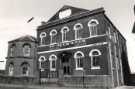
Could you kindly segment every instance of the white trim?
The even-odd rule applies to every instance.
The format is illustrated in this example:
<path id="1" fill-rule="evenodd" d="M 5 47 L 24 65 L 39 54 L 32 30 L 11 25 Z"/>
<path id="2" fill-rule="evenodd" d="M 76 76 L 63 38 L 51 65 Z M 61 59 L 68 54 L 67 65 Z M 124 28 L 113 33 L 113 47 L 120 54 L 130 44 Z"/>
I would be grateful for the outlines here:
<path id="1" fill-rule="evenodd" d="M 82 56 L 80 57 L 84 57 L 84 53 L 81 51 L 77 51 L 76 53 L 75 51 L 74 58 L 78 58 L 77 55 L 79 52 Z"/>
<path id="2" fill-rule="evenodd" d="M 97 19 L 91 19 L 88 23 L 88 27 L 92 26 L 91 25 L 91 22 L 94 22 L 92 21 L 96 22 L 97 26 L 99 23 Z"/>
<path id="3" fill-rule="evenodd" d="M 54 29 L 50 31 L 50 38 L 51 36 L 50 44 L 55 44 L 57 42 L 53 42 L 53 39 L 56 34 L 57 36 L 57 31 L 58 30 Z M 55 32 L 55 34 L 53 34 L 51 33 Z"/>
<path id="4" fill-rule="evenodd" d="M 56 71 L 56 64 L 57 56 L 55 54 L 51 54 L 49 58 L 50 64 L 50 71 Z M 55 68 L 52 68 L 52 61 L 55 61 Z M 55 57 L 56 58 L 52 59 L 53 55 Z"/>
<path id="5" fill-rule="evenodd" d="M 89 33 L 90 35 L 89 36 L 97 35 L 97 27 L 96 26 L 99 24 L 98 20 L 94 19 L 92 19 L 88 22 L 87 26 L 88 24 L 89 29 Z M 95 22 L 96 24 L 97 25 L 93 25 L 90 23 Z M 96 27 L 93 31 L 93 29 L 91 29 L 91 27 Z M 94 35 L 93 33 L 94 31 Z"/>
<path id="6" fill-rule="evenodd" d="M 41 63 L 47 60 L 45 57 L 46 56 L 40 56 L 38 60 L 39 62 L 39 69 L 41 69 L 41 71 L 45 70 L 41 67 Z M 43 58 L 43 60 L 40 59 Z"/>
<path id="7" fill-rule="evenodd" d="M 98 66 L 94 66 L 93 63 L 93 57 L 96 57 L 101 55 L 101 51 L 97 49 L 92 49 L 89 54 L 89 55 L 91 58 L 91 69 L 100 69 L 100 68 L 99 64 Z M 91 54 L 95 51 L 98 52 L 98 55 L 95 55 Z"/>
<path id="8" fill-rule="evenodd" d="M 43 38 L 46 37 L 46 32 L 41 32 L 40 35 L 40 45 L 43 45 Z M 44 35 L 44 36 L 41 35 L 45 34 Z"/>
<path id="9" fill-rule="evenodd" d="M 65 26 L 61 28 L 61 33 L 64 33 L 64 29 L 67 29 L 66 32 L 69 32 L 69 27 Z"/>
<path id="10" fill-rule="evenodd" d="M 67 37 L 67 32 L 69 32 L 69 27 L 65 26 L 61 29 L 62 37 L 62 42 L 67 41 L 67 39 L 63 39 Z M 68 29 L 65 31 L 64 33 L 64 29 Z"/>
<path id="11" fill-rule="evenodd" d="M 50 31 L 50 37 L 52 35 L 56 35 L 57 34 L 57 30 L 55 29 L 54 29 Z M 54 32 L 55 32 L 55 34 L 51 34 Z"/>
<path id="12" fill-rule="evenodd" d="M 97 67 L 94 66 L 90 68 L 93 70 L 100 69 L 101 69 L 100 66 L 95 66 Z"/>
<path id="13" fill-rule="evenodd" d="M 42 61 L 47 61 L 46 60 L 45 56 L 40 56 L 39 59 L 40 63 L 42 60 L 41 59 L 41 58 L 45 59 Z"/>
<path id="14" fill-rule="evenodd" d="M 92 56 L 94 55 L 93 54 L 91 54 L 95 51 L 96 51 L 100 54 L 96 55 L 95 54 L 94 56 L 99 56 L 101 55 L 101 51 L 97 49 L 92 49 L 89 54 L 89 56 Z"/>
<path id="15" fill-rule="evenodd" d="M 79 67 L 78 68 L 76 63 L 76 69 L 74 70 L 83 70 L 83 68 Z"/>
<path id="16" fill-rule="evenodd" d="M 46 32 L 41 32 L 40 34 L 40 38 L 46 37 Z M 42 36 L 43 35 L 45 36 Z"/>
<path id="17" fill-rule="evenodd" d="M 83 67 L 78 67 L 79 63 L 78 65 L 78 60 L 79 56 L 78 58 L 77 55 L 79 52 L 82 56 L 79 58 L 84 58 L 84 53 L 81 51 L 77 51 L 74 55 L 76 67 L 76 70 L 83 70 Z"/>
<path id="18" fill-rule="evenodd" d="M 76 23 L 78 24 L 75 24 L 73 28 L 75 32 L 75 40 L 80 39 L 81 39 L 78 31 L 82 29 L 83 29 L 83 25 L 80 23 Z M 77 28 L 77 25 L 81 26 L 79 27 L 81 28 Z"/>
<path id="19" fill-rule="evenodd" d="M 47 53 L 59 51 L 70 50 L 80 48 L 92 46 L 103 45 L 108 44 L 108 42 L 103 42 L 99 43 L 96 43 L 87 45 L 74 47 L 61 49 L 55 50 L 51 50 L 47 51 L 37 52 L 39 54 Z"/>
<path id="20" fill-rule="evenodd" d="M 107 36 L 107 34 L 102 34 L 104 35 L 95 35 L 90 37 L 78 39 L 77 40 L 73 40 L 67 41 L 69 40 L 62 42 L 58 43 L 54 43 L 57 44 L 69 42 L 78 41 L 79 40 L 83 40 L 90 39 L 96 37 Z M 46 45 L 40 45 L 37 47 L 41 47 L 53 45 L 54 44 L 50 44 Z"/>
<path id="21" fill-rule="evenodd" d="M 83 25 L 80 23 L 76 23 L 73 28 L 75 29 L 73 30 L 77 30 L 83 29 Z M 77 29 L 76 25 L 77 26 L 78 25 L 82 28 L 78 29 Z"/>

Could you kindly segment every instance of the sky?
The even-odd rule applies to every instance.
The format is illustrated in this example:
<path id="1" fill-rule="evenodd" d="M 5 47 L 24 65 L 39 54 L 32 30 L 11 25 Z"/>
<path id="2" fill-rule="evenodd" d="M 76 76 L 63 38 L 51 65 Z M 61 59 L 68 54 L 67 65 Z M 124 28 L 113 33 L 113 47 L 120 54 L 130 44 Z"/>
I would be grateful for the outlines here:
<path id="1" fill-rule="evenodd" d="M 135 20 L 135 16 L 134 14 L 133 7 L 135 4 L 135 0 L 0 0 L 0 61 L 5 61 L 2 63 L 0 63 L 0 69 L 4 69 L 5 67 L 6 59 L 4 58 L 8 55 L 7 54 L 8 41 L 12 40 L 21 36 L 27 35 L 31 35 L 36 37 L 36 33 L 37 25 L 38 27 L 41 23 L 41 21 L 46 21 L 50 18 L 64 5 L 70 5 L 72 6 L 86 9 L 91 10 L 102 7 L 104 8 L 106 12 L 105 13 L 111 20 L 115 26 L 116 26 L 126 39 L 127 41 L 127 43 L 128 57 L 131 70 L 132 73 L 135 73 L 135 54 L 134 56 L 135 48 L 135 34 L 130 33 L 132 32 L 133 24 Z M 26 22 L 32 17 L 34 17 L 34 20 L 33 20 L 29 23 Z"/>

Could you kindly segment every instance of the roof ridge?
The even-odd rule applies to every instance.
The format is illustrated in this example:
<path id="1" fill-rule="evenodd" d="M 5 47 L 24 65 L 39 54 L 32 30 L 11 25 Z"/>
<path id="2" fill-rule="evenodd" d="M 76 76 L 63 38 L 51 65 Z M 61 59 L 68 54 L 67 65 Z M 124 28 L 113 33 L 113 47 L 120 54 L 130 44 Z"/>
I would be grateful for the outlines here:
<path id="1" fill-rule="evenodd" d="M 25 35 L 20 37 L 19 37 L 13 40 L 9 41 L 10 44 L 10 42 L 14 42 L 17 41 L 15 42 L 20 41 L 31 41 L 36 42 L 37 41 L 36 37 L 29 35 Z"/>

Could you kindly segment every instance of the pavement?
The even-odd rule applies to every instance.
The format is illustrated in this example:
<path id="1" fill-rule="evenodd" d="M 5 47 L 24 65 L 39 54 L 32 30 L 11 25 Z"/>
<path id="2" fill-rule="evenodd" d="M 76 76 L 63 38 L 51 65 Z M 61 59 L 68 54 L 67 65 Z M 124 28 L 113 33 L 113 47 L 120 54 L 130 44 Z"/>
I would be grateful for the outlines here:
<path id="1" fill-rule="evenodd" d="M 37 85 L 21 85 L 7 84 L 0 84 L 0 89 L 85 89 L 85 88 L 73 87 L 61 87 L 49 86 L 51 87 Z M 116 88 L 114 89 L 135 89 L 135 86 L 121 86 Z M 90 89 L 88 88 L 86 88 L 86 89 Z"/>

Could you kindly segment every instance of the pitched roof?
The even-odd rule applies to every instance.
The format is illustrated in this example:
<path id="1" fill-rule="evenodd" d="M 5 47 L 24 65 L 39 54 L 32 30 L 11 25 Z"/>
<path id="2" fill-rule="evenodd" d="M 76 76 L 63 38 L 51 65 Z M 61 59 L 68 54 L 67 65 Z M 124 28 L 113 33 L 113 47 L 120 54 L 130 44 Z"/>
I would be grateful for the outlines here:
<path id="1" fill-rule="evenodd" d="M 25 36 L 20 37 L 16 39 L 9 41 L 9 43 L 12 42 L 16 42 L 21 41 L 19 42 L 23 41 L 26 41 L 37 42 L 37 39 L 34 37 L 29 35 L 25 35 Z"/>
<path id="2" fill-rule="evenodd" d="M 52 18 L 51 18 L 45 23 L 37 27 L 39 28 L 36 30 L 42 30 L 51 26 L 52 26 L 63 23 L 71 21 L 77 19 L 88 16 L 97 14 L 102 13 L 104 13 L 105 12 L 103 8 L 100 8 L 92 10 L 88 10 L 74 7 L 65 5 L 66 6 L 64 6 L 57 12 L 56 13 L 53 17 L 52 15 Z M 62 11 L 66 10 L 69 9 L 71 10 L 71 14 L 68 16 L 64 18 L 59 18 L 59 13 Z"/>
<path id="3" fill-rule="evenodd" d="M 72 12 L 70 16 L 84 12 L 88 11 L 90 11 L 85 9 L 73 7 L 68 5 L 64 5 L 55 15 L 48 20 L 49 22 L 55 20 L 59 19 L 59 14 L 60 12 L 68 9 L 72 10 Z"/>

